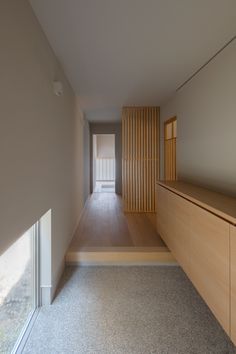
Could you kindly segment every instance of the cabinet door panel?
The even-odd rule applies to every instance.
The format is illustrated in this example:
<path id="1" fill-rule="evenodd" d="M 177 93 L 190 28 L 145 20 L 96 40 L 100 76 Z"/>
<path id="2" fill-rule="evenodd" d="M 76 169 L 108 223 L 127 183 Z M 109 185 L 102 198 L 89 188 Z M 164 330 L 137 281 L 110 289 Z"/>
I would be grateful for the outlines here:
<path id="1" fill-rule="evenodd" d="M 156 196 L 157 204 L 157 230 L 160 235 L 163 239 L 169 248 L 170 248 L 169 239 L 169 232 L 168 209 L 168 191 L 164 188 L 158 185 L 157 188 L 157 198 Z"/>
<path id="2" fill-rule="evenodd" d="M 164 240 L 176 259 L 181 265 L 186 272 L 188 273 L 190 239 L 191 227 L 190 229 L 191 203 L 168 190 L 162 187 L 157 187 L 157 229 L 161 236 Z"/>
<path id="3" fill-rule="evenodd" d="M 230 236 L 231 254 L 231 258 L 230 256 L 231 262 L 231 338 L 235 345 L 236 345 L 236 228 L 235 226 L 231 226 L 230 231 Z"/>
<path id="4" fill-rule="evenodd" d="M 192 230 L 191 237 L 190 277 L 193 283 L 227 333 L 229 334 L 229 321 L 230 317 L 229 296 L 230 287 L 229 270 L 229 224 L 205 210 L 192 204 L 191 226 Z"/>
<path id="5" fill-rule="evenodd" d="M 191 229 L 191 216 L 192 204 L 179 196 L 169 191 L 169 201 L 170 223 L 169 227 L 171 235 L 171 243 L 172 251 L 174 256 L 181 265 L 187 274 L 189 274 L 189 263 L 190 251 Z"/>

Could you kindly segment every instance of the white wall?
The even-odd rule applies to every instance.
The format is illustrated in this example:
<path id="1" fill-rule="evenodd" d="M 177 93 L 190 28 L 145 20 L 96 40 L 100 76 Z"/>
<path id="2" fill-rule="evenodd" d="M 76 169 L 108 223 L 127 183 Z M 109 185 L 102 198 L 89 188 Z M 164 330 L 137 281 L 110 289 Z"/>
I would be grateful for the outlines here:
<path id="1" fill-rule="evenodd" d="M 236 195 L 236 41 L 234 41 L 179 91 L 178 91 L 170 101 L 161 106 L 161 115 L 162 179 L 163 177 L 163 125 L 164 121 L 173 116 L 177 115 L 177 166 L 179 179 L 194 182 L 228 194 Z"/>
<path id="2" fill-rule="evenodd" d="M 90 193 L 90 132 L 88 120 L 84 119 L 83 139 L 83 152 L 84 150 L 83 156 L 84 164 L 83 162 L 84 172 L 84 182 L 83 186 L 84 202 L 86 201 Z"/>
<path id="3" fill-rule="evenodd" d="M 48 210 L 52 209 L 52 278 L 54 287 L 62 267 L 64 255 L 70 241 L 83 205 L 83 157 L 82 149 L 83 139 L 83 118 L 79 109 L 75 104 L 75 96 L 48 43 L 34 15 L 30 6 L 26 0 L 0 0 L 0 43 L 1 47 L 0 64 L 0 95 L 1 99 L 0 110 L 0 254 Z M 60 80 L 64 87 L 64 95 L 60 97 L 55 96 L 52 91 L 52 83 L 54 79 Z"/>
<path id="4" fill-rule="evenodd" d="M 92 140 L 92 144 L 91 155 L 92 155 L 91 159 L 92 169 L 91 167 L 92 175 L 92 192 L 93 192 L 96 186 L 96 167 L 97 149 L 97 135 L 93 134 L 91 140 Z"/>

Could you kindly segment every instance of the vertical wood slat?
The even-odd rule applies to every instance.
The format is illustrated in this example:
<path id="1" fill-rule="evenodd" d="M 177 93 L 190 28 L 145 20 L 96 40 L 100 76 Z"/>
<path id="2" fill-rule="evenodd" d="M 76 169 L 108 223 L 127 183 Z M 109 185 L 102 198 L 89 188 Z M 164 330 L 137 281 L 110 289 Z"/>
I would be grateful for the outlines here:
<path id="1" fill-rule="evenodd" d="M 127 158 L 126 162 L 127 166 L 127 181 L 128 179 L 127 188 L 127 207 L 129 210 L 130 206 L 130 197 L 129 199 L 130 193 L 130 165 L 128 164 L 129 156 L 128 156 L 130 148 L 130 142 L 129 133 L 130 129 L 129 122 L 130 124 L 129 112 L 127 112 L 128 116 L 127 117 L 127 147 L 126 152 Z"/>
<path id="2" fill-rule="evenodd" d="M 138 122 L 138 127 L 137 131 L 138 135 L 138 140 L 137 147 L 138 153 L 137 158 L 138 168 L 138 172 L 137 172 L 139 177 L 138 180 L 138 210 L 141 210 L 141 181 L 142 177 L 141 172 L 140 158 L 141 154 L 141 136 L 140 121 L 141 123 L 140 115 L 140 111 L 138 111 L 138 118 L 137 116 Z"/>
<path id="3" fill-rule="evenodd" d="M 147 126 L 146 113 L 146 109 L 144 109 L 144 144 L 144 173 L 145 177 L 144 182 L 144 209 L 147 210 L 147 190 L 148 186 L 147 173 L 147 138 Z"/>
<path id="4" fill-rule="evenodd" d="M 159 178 L 159 107 L 124 107 L 122 114 L 122 180 L 123 194 L 124 210 L 132 212 L 153 212 L 156 210 L 155 191 L 155 183 L 157 178 Z"/>

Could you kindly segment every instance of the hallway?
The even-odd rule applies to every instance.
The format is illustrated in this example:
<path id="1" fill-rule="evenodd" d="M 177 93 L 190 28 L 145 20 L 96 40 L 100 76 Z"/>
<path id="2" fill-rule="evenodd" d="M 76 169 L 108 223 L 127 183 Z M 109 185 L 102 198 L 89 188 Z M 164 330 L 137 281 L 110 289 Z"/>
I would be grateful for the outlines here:
<path id="1" fill-rule="evenodd" d="M 1 76 L 0 133 L 1 188 L 0 209 L 0 354 L 236 354 L 236 160 L 232 151 L 236 151 L 236 0 L 122 0 L 118 1 L 54 0 L 1 0 L 0 5 L 0 44 L 2 51 L 0 57 Z"/>
<path id="2" fill-rule="evenodd" d="M 52 306 L 41 307 L 40 312 L 25 348 L 22 354 L 177 354 L 236 354 L 233 345 L 180 267 L 67 267 L 56 298 Z"/>
<path id="3" fill-rule="evenodd" d="M 69 251 L 77 251 L 85 248 L 94 247 L 133 247 L 166 247 L 164 243 L 156 231 L 156 213 L 123 213 L 122 202 L 121 197 L 114 193 L 94 193 L 88 200 L 86 205 L 77 230 L 70 246 Z"/>

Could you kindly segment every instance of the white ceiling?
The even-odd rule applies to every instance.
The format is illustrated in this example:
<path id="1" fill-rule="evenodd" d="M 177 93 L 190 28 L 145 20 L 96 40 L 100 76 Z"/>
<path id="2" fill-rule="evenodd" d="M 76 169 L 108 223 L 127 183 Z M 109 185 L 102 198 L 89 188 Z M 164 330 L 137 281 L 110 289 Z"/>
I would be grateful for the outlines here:
<path id="1" fill-rule="evenodd" d="M 63 67 L 72 86 L 79 97 L 82 107 L 90 121 L 112 121 L 120 118 L 120 110 L 123 105 L 159 105 L 171 95 L 177 87 L 181 84 L 236 34 L 236 0 L 29 0 L 51 44 Z"/>

